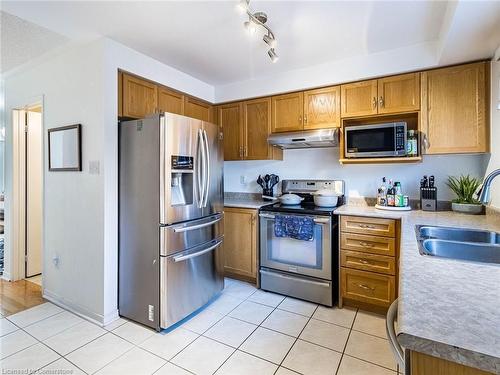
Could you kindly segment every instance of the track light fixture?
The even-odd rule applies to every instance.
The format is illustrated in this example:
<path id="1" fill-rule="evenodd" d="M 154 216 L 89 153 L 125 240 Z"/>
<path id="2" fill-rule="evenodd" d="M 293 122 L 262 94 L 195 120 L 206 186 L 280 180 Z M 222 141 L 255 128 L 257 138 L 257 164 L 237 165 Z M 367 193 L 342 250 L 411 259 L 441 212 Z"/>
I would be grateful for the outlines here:
<path id="1" fill-rule="evenodd" d="M 263 41 L 270 47 L 268 54 L 272 62 L 274 63 L 278 60 L 278 56 L 275 50 L 277 43 L 276 37 L 270 28 L 266 24 L 268 17 L 264 12 L 251 12 L 249 5 L 250 0 L 240 0 L 237 7 L 242 13 L 246 13 L 248 17 L 248 20 L 244 22 L 244 26 L 247 31 L 251 34 L 256 33 L 258 26 L 260 26 L 265 29 L 266 33 L 263 37 Z"/>

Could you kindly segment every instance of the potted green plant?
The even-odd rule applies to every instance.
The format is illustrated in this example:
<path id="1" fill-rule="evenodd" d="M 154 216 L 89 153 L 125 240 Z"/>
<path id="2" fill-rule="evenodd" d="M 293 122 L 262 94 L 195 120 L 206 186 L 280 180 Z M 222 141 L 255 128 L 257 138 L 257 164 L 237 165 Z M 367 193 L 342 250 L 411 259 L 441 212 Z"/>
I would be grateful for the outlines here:
<path id="1" fill-rule="evenodd" d="M 446 184 L 458 197 L 452 201 L 452 210 L 458 212 L 472 214 L 478 214 L 482 212 L 482 204 L 475 198 L 475 194 L 481 184 L 481 180 L 470 175 L 464 176 L 463 175 L 457 178 L 450 175 Z"/>

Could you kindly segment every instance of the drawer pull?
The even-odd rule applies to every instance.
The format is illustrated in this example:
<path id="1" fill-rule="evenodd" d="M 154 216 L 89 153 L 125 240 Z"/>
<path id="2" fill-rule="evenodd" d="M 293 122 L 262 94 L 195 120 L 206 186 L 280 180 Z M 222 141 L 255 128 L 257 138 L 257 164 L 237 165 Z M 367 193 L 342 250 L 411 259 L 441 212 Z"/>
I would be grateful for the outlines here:
<path id="1" fill-rule="evenodd" d="M 374 244 L 373 243 L 369 243 L 364 241 L 359 241 L 359 245 L 363 247 L 374 247 Z"/>
<path id="2" fill-rule="evenodd" d="M 373 291 L 376 289 L 371 287 L 370 287 L 364 284 L 356 284 L 361 288 L 367 290 Z"/>
<path id="3" fill-rule="evenodd" d="M 362 259 L 360 259 L 360 263 L 365 264 L 371 265 L 372 263 L 369 261 Z"/>
<path id="4" fill-rule="evenodd" d="M 362 228 L 370 229 L 374 229 L 376 228 L 372 225 L 366 224 L 359 224 L 359 227 Z"/>

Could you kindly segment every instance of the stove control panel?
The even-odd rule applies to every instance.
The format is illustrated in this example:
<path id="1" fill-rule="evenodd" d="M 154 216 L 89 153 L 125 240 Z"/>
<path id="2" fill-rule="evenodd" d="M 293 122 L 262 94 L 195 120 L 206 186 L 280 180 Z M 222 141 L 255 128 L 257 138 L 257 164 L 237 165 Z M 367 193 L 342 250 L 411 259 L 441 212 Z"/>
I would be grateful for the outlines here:
<path id="1" fill-rule="evenodd" d="M 325 189 L 333 190 L 337 193 L 343 195 L 345 191 L 345 182 L 342 180 L 282 180 L 282 193 L 312 193 L 318 190 Z"/>

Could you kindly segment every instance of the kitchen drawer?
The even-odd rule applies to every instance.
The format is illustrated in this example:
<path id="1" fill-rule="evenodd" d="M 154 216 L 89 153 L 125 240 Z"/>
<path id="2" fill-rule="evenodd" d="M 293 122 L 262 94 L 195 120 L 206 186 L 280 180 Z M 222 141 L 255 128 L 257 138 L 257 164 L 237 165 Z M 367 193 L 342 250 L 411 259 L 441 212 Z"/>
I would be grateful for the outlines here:
<path id="1" fill-rule="evenodd" d="M 346 232 L 363 234 L 370 235 L 375 235 L 389 237 L 395 237 L 395 220 L 391 219 L 375 218 L 370 217 L 350 216 L 341 216 L 341 231 Z"/>
<path id="2" fill-rule="evenodd" d="M 389 256 L 395 256 L 395 238 L 359 234 L 342 232 L 341 235 L 341 249 L 346 250 L 351 250 L 366 253 L 377 254 Z"/>
<path id="3" fill-rule="evenodd" d="M 395 275 L 395 258 L 381 255 L 371 254 L 345 250 L 341 249 L 341 266 L 344 267 L 357 269 L 367 271 L 382 273 L 391 275 Z"/>
<path id="4" fill-rule="evenodd" d="M 357 270 L 341 267 L 342 297 L 357 301 L 385 307 L 388 307 L 395 298 L 395 277 L 390 275 L 383 275 L 375 273 Z"/>

